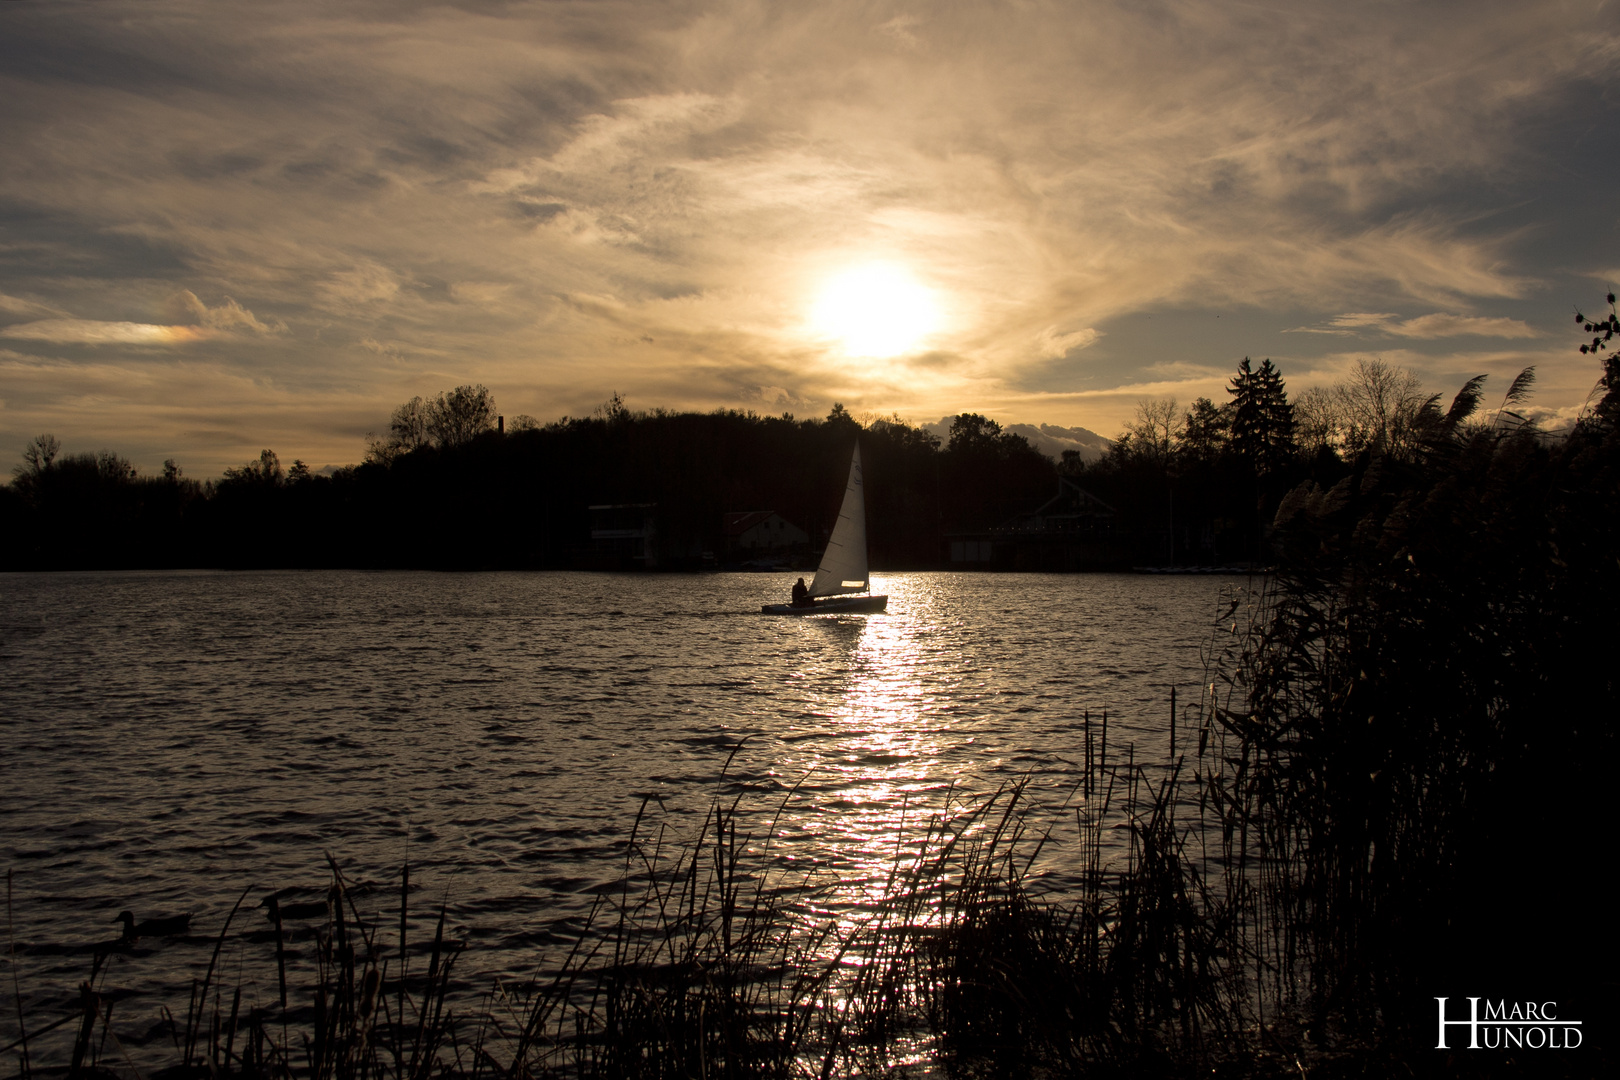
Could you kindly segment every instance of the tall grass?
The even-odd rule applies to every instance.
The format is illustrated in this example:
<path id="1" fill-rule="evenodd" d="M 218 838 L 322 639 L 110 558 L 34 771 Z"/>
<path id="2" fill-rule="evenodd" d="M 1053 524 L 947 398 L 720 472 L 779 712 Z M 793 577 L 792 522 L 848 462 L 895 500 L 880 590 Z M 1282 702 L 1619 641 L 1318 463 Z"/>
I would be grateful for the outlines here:
<path id="1" fill-rule="evenodd" d="M 1311 773 L 1287 738 L 1231 701 L 1248 676 L 1239 671 L 1178 720 L 1185 752 L 1171 760 L 1143 761 L 1132 746 L 1110 752 L 1101 722 L 1084 729 L 1084 773 L 1058 824 L 1031 811 L 1031 789 L 1020 783 L 932 818 L 919 844 L 895 857 L 876 911 L 854 924 L 827 917 L 838 883 L 783 875 L 765 831 L 760 844 L 738 829 L 746 809 L 736 799 L 714 803 L 695 836 L 674 836 L 645 802 L 634 819 L 617 887 L 604 893 L 575 944 L 541 963 L 529 993 L 493 992 L 474 1005 L 453 993 L 451 973 L 461 955 L 441 904 L 426 961 L 408 969 L 409 870 L 401 871 L 397 930 L 390 912 L 364 917 L 340 868 L 331 865 L 329 917 L 315 939 L 314 963 L 296 972 L 285 1004 L 245 1006 L 242 988 L 219 985 L 217 961 L 233 921 L 228 917 L 183 1017 L 171 1023 L 174 1060 L 151 1080 L 231 1076 L 272 1080 L 538 1080 L 550 1077 L 819 1077 L 906 1074 L 926 1065 L 960 1077 L 1119 1075 L 1348 1075 L 1406 1058 L 1368 1008 L 1387 972 L 1354 973 L 1342 961 L 1390 913 L 1368 902 L 1367 869 L 1335 867 L 1318 831 L 1337 839 L 1337 821 L 1318 814 Z M 119 1048 L 101 963 L 82 987 L 80 1009 L 53 1030 L 73 1037 L 69 1067 L 42 1070 L 19 1055 L 20 1077 L 141 1075 Z M 278 924 L 272 955 L 286 986 Z M 30 1032 L 36 1049 L 50 1027 Z"/>
<path id="2" fill-rule="evenodd" d="M 314 980 L 306 989 L 308 1003 L 287 1008 L 282 926 L 277 921 L 274 950 L 283 988 L 280 1008 L 244 1004 L 242 986 L 224 987 L 217 979 L 220 956 L 248 889 L 236 902 L 221 928 L 204 975 L 193 983 L 183 1022 L 161 1006 L 174 1061 L 150 1074 L 154 1079 L 231 1075 L 318 1080 L 337 1078 L 426 1078 L 452 1065 L 460 1071 L 463 1047 L 455 1043 L 457 1023 L 446 1002 L 451 970 L 460 948 L 444 939 L 446 909 L 442 907 L 426 973 L 412 980 L 404 966 L 404 913 L 403 909 L 398 952 L 391 955 L 377 924 L 363 920 L 355 906 L 347 879 L 333 862 L 329 919 L 316 938 Z M 114 947 L 97 955 L 91 972 L 80 988 L 80 1012 L 20 1034 L 17 1047 L 73 1022 L 77 1024 L 66 1075 L 142 1075 L 112 1029 L 114 997 L 105 987 Z M 35 1068 L 26 1053 L 19 1060 L 21 1077 L 56 1075 L 62 1068 Z M 393 1005 L 387 993 L 392 978 Z"/>
<path id="3" fill-rule="evenodd" d="M 839 1042 L 828 999 L 835 974 L 852 941 L 839 938 L 835 921 L 807 924 L 806 915 L 823 889 L 810 878 L 786 883 L 769 873 L 771 826 L 761 851 L 750 853 L 751 836 L 738 834 L 739 798 L 713 805 L 696 838 L 678 845 L 661 824 L 647 831 L 646 801 L 636 816 L 619 889 L 599 904 L 588 925 L 589 942 L 570 952 L 530 1003 L 523 1030 L 503 1040 L 510 1048 L 506 1074 L 635 1077 L 786 1077 L 799 1075 L 812 1055 L 829 1054 Z"/>
<path id="4" fill-rule="evenodd" d="M 1110 758 L 1104 721 L 1085 729 L 1086 778 L 1071 796 L 1072 835 L 1032 831 L 1026 784 L 1015 785 L 931 818 L 914 844 L 899 843 L 876 909 L 859 922 L 828 917 L 840 884 L 808 874 L 786 878 L 771 848 L 775 819 L 757 844 L 738 825 L 747 816 L 739 798 L 714 803 L 695 836 L 675 837 L 644 801 L 632 824 L 618 885 L 602 895 L 575 945 L 548 961 L 527 997 L 497 996 L 457 1013 L 450 984 L 460 947 L 447 939 L 442 905 L 425 972 L 406 968 L 410 870 L 402 870 L 398 931 L 360 913 L 342 870 L 332 862 L 328 912 L 307 984 L 289 990 L 279 921 L 272 950 L 282 997 L 277 1005 L 244 1007 L 242 988 L 219 985 L 216 964 L 242 901 L 231 911 L 172 1041 L 176 1060 L 153 1079 L 233 1076 L 299 1080 L 425 1080 L 429 1077 L 826 1077 L 888 1073 L 933 1060 L 965 1075 L 1066 1074 L 1099 1064 L 1140 1068 L 1224 1055 L 1245 1039 L 1248 954 L 1235 948 L 1247 894 L 1212 889 L 1178 815 L 1198 811 L 1182 763 Z M 110 1001 L 95 988 L 100 963 L 86 986 L 69 1075 L 136 1070 L 104 1049 L 111 1036 Z M 1030 877 L 1050 844 L 1081 860 L 1079 894 L 1037 894 Z M 1108 832 L 1127 833 L 1122 863 L 1108 860 Z M 21 1060 L 22 1077 L 45 1075 Z"/>
<path id="5" fill-rule="evenodd" d="M 1171 713 L 1170 755 L 1155 761 L 1109 743 L 1106 720 L 1084 725 L 1081 776 L 1060 826 L 1034 824 L 1030 789 L 1019 784 L 934 817 L 910 851 L 897 850 L 881 902 L 859 923 L 827 917 L 834 882 L 785 877 L 770 840 L 738 833 L 748 807 L 717 800 L 695 836 L 674 836 L 644 802 L 632 825 L 621 875 L 572 949 L 538 962 L 543 975 L 527 996 L 498 995 L 459 1013 L 449 975 L 459 955 L 441 908 L 425 971 L 407 969 L 408 871 L 402 874 L 398 939 L 360 913 L 336 864 L 312 983 L 282 991 L 279 1008 L 247 1007 L 215 972 L 229 918 L 172 1039 L 176 1062 L 152 1079 L 235 1076 L 287 1080 L 539 1080 L 546 1077 L 819 1077 L 898 1074 L 926 1065 L 956 1076 L 1534 1074 L 1597 1075 L 1613 1062 L 1600 1019 L 1616 961 L 1600 828 L 1615 748 L 1614 624 L 1620 601 L 1620 436 L 1612 424 L 1587 426 L 1555 445 L 1516 425 L 1466 426 L 1467 401 L 1433 424 L 1422 461 L 1365 460 L 1334 490 L 1297 490 L 1278 513 L 1279 570 L 1255 605 L 1234 596 L 1209 655 L 1210 678 L 1198 703 Z M 1435 996 L 1557 1000 L 1594 1018 L 1585 1054 L 1455 1059 L 1432 1051 Z M 67 1073 L 126 1072 L 97 965 L 73 1015 L 42 1019 L 9 1046 L 24 1080 L 40 1075 L 40 1039 L 72 1037 Z"/>

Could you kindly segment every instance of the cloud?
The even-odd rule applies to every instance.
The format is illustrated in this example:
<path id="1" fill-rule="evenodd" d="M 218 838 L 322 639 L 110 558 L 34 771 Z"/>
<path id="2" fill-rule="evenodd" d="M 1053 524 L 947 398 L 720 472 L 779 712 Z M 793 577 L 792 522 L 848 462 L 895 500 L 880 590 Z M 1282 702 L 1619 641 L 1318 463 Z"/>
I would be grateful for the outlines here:
<path id="1" fill-rule="evenodd" d="M 383 19 L 306 0 L 220 12 L 195 0 L 159 0 L 114 25 L 75 5 L 36 6 L 11 21 L 0 45 L 0 127 L 12 152 L 0 164 L 0 312 L 19 351 L 94 344 L 103 359 L 206 341 L 179 354 L 217 374 L 249 361 L 257 376 L 206 409 L 215 430 L 247 423 L 267 387 L 301 386 L 309 404 L 364 401 L 380 423 L 398 401 L 473 381 L 492 386 L 508 412 L 586 412 L 616 387 L 641 407 L 751 406 L 780 391 L 819 413 L 836 397 L 854 410 L 929 415 L 968 410 L 1112 430 L 1149 386 L 1184 397 L 1244 353 L 1278 356 L 1299 372 L 1325 365 L 1353 335 L 1382 336 L 1433 357 L 1453 338 L 1524 340 L 1567 322 L 1572 268 L 1613 264 L 1590 220 L 1612 203 L 1613 151 L 1589 134 L 1614 126 L 1617 36 L 1601 4 L 1577 0 L 1555 20 L 1537 6 L 1485 0 L 1464 20 L 1428 5 L 1383 5 L 1374 15 L 1325 1 L 1292 5 L 1289 18 L 1209 0 L 937 6 L 917 15 L 850 2 L 763 6 L 745 1 L 405 7 Z M 827 275 L 874 259 L 901 263 L 940 297 L 950 321 L 922 356 L 863 364 L 806 332 L 808 304 Z M 1187 331 L 1204 312 L 1224 314 L 1221 334 Z M 1581 361 L 1547 356 L 1575 385 Z"/>
<path id="2" fill-rule="evenodd" d="M 1398 320 L 1399 316 L 1386 313 L 1346 313 L 1335 317 L 1325 323 L 1313 326 L 1299 326 L 1286 329 L 1282 333 L 1323 335 L 1344 337 L 1355 336 L 1363 330 L 1384 331 L 1388 324 Z"/>
<path id="3" fill-rule="evenodd" d="M 4 455 L 14 461 L 27 437 L 46 431 L 58 435 L 71 452 L 111 447 L 130 457 L 145 474 L 156 472 L 166 457 L 177 456 L 188 474 L 202 478 L 256 456 L 266 446 L 276 447 L 285 459 L 355 461 L 364 453 L 363 434 L 366 409 L 353 399 L 334 394 L 315 402 L 290 387 L 267 386 L 250 372 L 237 372 L 165 358 L 114 359 L 101 352 L 91 361 L 47 360 L 0 348 L 0 386 L 6 387 Z"/>
<path id="4" fill-rule="evenodd" d="M 107 322 L 79 319 L 52 319 L 13 325 L 0 329 L 0 336 L 16 339 L 62 344 L 103 345 L 163 345 L 182 344 L 214 336 L 214 331 L 204 327 L 159 325 L 128 322 Z"/>
<path id="5" fill-rule="evenodd" d="M 1103 458 L 1113 441 L 1083 427 L 1066 427 L 1048 424 L 1035 425 L 1016 423 L 1004 426 L 1007 432 L 1025 437 L 1035 449 L 1060 462 L 1065 451 L 1077 452 L 1083 462 L 1090 463 Z"/>
<path id="6" fill-rule="evenodd" d="M 261 335 L 284 332 L 285 325 L 268 326 L 228 296 L 214 308 L 207 307 L 190 290 L 183 290 L 168 297 L 163 306 L 174 324 L 157 324 L 62 317 L 31 321 L 0 328 L 0 335 L 14 339 L 64 345 L 84 345 L 103 346 L 130 345 L 165 346 L 220 339 L 240 332 Z M 41 305 L 14 305 L 6 305 L 7 310 L 38 309 Z"/>
<path id="7" fill-rule="evenodd" d="M 503 282 L 468 281 L 452 283 L 451 288 L 451 295 L 458 302 L 493 307 L 509 297 L 513 290 L 512 284 Z"/>
<path id="8" fill-rule="evenodd" d="M 1054 460 L 1061 460 L 1065 451 L 1077 452 L 1083 461 L 1089 463 L 1102 458 L 1112 444 L 1111 440 L 1083 427 L 1066 427 L 1048 424 L 1035 425 L 1014 422 L 1001 424 L 1004 433 L 1018 435 L 1026 439 L 1034 449 Z M 956 416 L 948 415 L 933 423 L 926 423 L 919 425 L 940 439 L 942 444 L 948 443 Z"/>
<path id="9" fill-rule="evenodd" d="M 760 386 L 758 392 L 758 400 L 768 407 L 788 409 L 805 407 L 814 404 L 810 400 L 803 398 L 790 389 L 779 386 Z"/>
<path id="10" fill-rule="evenodd" d="M 1539 336 L 1536 330 L 1519 320 L 1503 317 L 1476 317 L 1434 313 L 1403 321 L 1389 328 L 1389 332 L 1406 337 L 1429 339 L 1462 336 L 1481 336 L 1511 339 L 1518 338 L 1531 338 Z"/>
<path id="11" fill-rule="evenodd" d="M 1060 334 L 1055 327 L 1048 327 L 1036 335 L 1036 351 L 1039 356 L 1051 359 L 1061 359 L 1072 351 L 1083 349 L 1095 343 L 1101 335 L 1095 328 L 1089 328 Z"/>
<path id="12" fill-rule="evenodd" d="M 332 271 L 319 286 L 320 295 L 327 305 L 341 311 L 351 307 L 388 301 L 399 295 L 401 288 L 399 275 L 374 261 L 364 260 L 348 268 Z"/>
<path id="13" fill-rule="evenodd" d="M 372 338 L 367 337 L 361 339 L 356 343 L 358 347 L 374 355 L 386 357 L 396 360 L 403 358 L 404 352 L 397 343 L 388 343 L 380 342 Z"/>
<path id="14" fill-rule="evenodd" d="M 67 317 L 68 313 L 39 302 L 0 293 L 0 312 L 6 315 L 34 319 Z"/>
<path id="15" fill-rule="evenodd" d="M 900 47 L 909 50 L 919 49 L 922 43 L 912 29 L 920 24 L 920 20 L 913 15 L 903 14 L 894 17 L 876 27 L 877 32 L 886 35 Z"/>
<path id="16" fill-rule="evenodd" d="M 1401 337 L 1421 339 L 1437 339 L 1462 336 L 1479 336 L 1509 339 L 1538 337 L 1541 333 L 1521 320 L 1505 317 L 1467 316 L 1444 313 L 1433 313 L 1406 319 L 1387 313 L 1346 313 L 1335 317 L 1324 325 L 1295 327 L 1283 332 L 1351 336 L 1366 331 Z"/>
<path id="17" fill-rule="evenodd" d="M 219 305 L 209 308 L 191 290 L 182 290 L 169 298 L 166 305 L 167 312 L 176 323 L 198 325 L 218 331 L 245 331 L 257 334 L 267 334 L 286 331 L 285 324 L 267 325 L 231 297 L 226 296 Z"/>

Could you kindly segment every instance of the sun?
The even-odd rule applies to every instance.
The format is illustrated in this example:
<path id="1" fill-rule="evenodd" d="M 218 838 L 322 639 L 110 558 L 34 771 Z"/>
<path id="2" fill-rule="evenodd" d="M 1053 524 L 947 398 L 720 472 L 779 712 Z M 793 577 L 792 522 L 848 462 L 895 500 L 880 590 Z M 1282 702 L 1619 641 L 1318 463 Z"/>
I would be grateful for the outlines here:
<path id="1" fill-rule="evenodd" d="M 940 308 L 933 291 L 917 281 L 904 267 L 885 263 L 874 263 L 839 272 L 825 283 L 812 309 L 811 324 L 816 331 L 838 340 L 851 356 L 885 358 L 917 350 L 940 325 Z"/>

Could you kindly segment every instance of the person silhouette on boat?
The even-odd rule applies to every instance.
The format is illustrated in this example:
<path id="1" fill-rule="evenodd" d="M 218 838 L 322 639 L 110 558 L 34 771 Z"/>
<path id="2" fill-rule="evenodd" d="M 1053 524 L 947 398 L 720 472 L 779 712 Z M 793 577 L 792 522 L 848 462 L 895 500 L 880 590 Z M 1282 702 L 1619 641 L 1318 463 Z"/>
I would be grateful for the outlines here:
<path id="1" fill-rule="evenodd" d="M 810 606 L 811 602 L 808 595 L 808 589 L 803 578 L 801 576 L 792 588 L 792 606 L 801 607 Z"/>

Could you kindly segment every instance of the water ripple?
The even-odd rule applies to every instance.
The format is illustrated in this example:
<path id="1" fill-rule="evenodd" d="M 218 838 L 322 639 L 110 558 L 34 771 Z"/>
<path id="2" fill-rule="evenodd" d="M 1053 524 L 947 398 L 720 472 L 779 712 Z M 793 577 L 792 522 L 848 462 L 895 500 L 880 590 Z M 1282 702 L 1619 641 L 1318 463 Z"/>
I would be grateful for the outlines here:
<path id="1" fill-rule="evenodd" d="M 0 737 L 7 748 L 0 853 L 14 877 L 16 931 L 25 1009 L 68 1009 L 94 949 L 116 935 L 115 913 L 194 912 L 194 937 L 145 944 L 112 957 L 117 993 L 179 1004 L 242 888 L 319 899 L 328 851 L 356 883 L 360 910 L 398 918 L 398 869 L 408 858 L 415 888 L 413 938 L 428 940 L 441 901 L 457 938 L 479 943 L 459 970 L 468 986 L 532 973 L 536 950 L 568 940 L 623 866 L 625 840 L 640 805 L 674 830 L 695 829 L 713 798 L 742 799 L 741 833 L 771 840 L 777 857 L 840 875 L 845 890 L 828 902 L 843 915 L 868 908 L 900 849 L 920 836 L 929 812 L 1027 774 L 1056 793 L 1074 783 L 1085 715 L 1109 714 L 1109 746 L 1163 756 L 1170 686 L 1194 701 L 1223 583 L 1211 578 L 897 573 L 877 582 L 892 596 L 887 616 L 774 619 L 755 614 L 789 583 L 764 575 L 657 576 L 320 572 L 240 573 L 8 574 L 0 584 Z M 274 994 L 272 950 L 247 940 L 232 957 L 245 997 Z M 262 936 L 261 910 L 246 921 Z"/>

